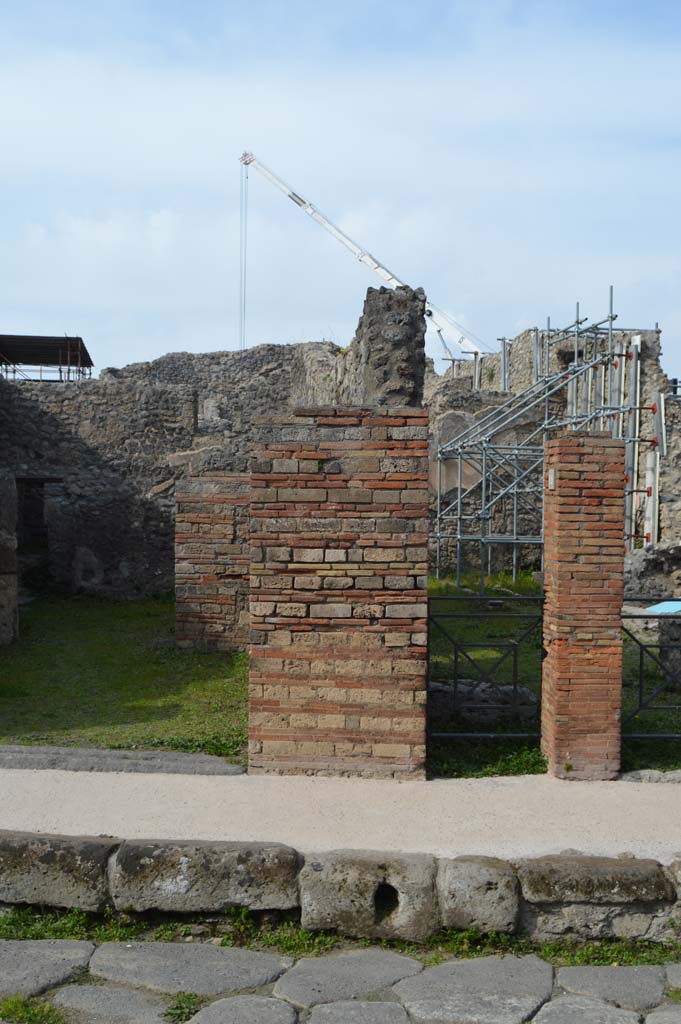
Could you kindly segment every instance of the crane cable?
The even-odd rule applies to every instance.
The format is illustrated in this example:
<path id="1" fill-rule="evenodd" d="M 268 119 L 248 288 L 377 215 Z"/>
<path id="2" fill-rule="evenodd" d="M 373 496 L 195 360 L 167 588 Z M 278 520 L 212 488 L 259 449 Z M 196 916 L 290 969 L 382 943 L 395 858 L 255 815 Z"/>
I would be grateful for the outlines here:
<path id="1" fill-rule="evenodd" d="M 240 198 L 240 265 L 239 288 L 239 348 L 242 352 L 245 348 L 246 326 L 246 295 L 247 273 L 247 242 L 248 220 L 248 167 L 245 163 L 241 165 Z"/>

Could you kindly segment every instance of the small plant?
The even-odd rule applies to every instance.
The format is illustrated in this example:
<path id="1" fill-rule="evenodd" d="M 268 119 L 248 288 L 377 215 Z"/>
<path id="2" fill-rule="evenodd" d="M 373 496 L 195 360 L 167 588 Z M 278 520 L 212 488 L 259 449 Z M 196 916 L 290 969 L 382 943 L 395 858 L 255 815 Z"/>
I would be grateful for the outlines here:
<path id="1" fill-rule="evenodd" d="M 667 998 L 673 1002 L 681 1003 L 681 988 L 669 988 L 665 993 Z"/>
<path id="2" fill-rule="evenodd" d="M 65 1018 L 61 1012 L 50 1004 L 42 1000 L 34 999 L 28 999 L 23 997 L 15 996 L 0 1001 L 0 1019 L 7 1024 L 66 1024 Z"/>
<path id="3" fill-rule="evenodd" d="M 22 940 L 35 939 L 59 939 L 106 941 L 129 941 L 137 937 L 144 928 L 144 922 L 107 908 L 102 916 L 87 913 L 81 910 L 59 911 L 45 911 L 31 907 L 18 907 L 0 917 L 0 939 Z"/>
<path id="4" fill-rule="evenodd" d="M 272 927 L 261 927 L 251 912 L 245 908 L 234 908 L 228 912 L 229 933 L 224 936 L 221 942 L 221 946 L 247 946 L 260 949 L 274 949 L 283 954 L 295 957 L 320 955 L 328 952 L 337 946 L 340 940 L 336 935 L 325 932 L 312 932 L 302 928 L 294 921 L 285 921 Z"/>
<path id="5" fill-rule="evenodd" d="M 173 1024 L 184 1024 L 188 1021 L 204 1007 L 207 1001 L 205 997 L 192 993 L 179 992 L 176 996 L 173 1001 L 163 1014 L 164 1018 Z"/>
<path id="6" fill-rule="evenodd" d="M 283 954 L 296 958 L 302 957 L 318 956 L 329 952 L 337 946 L 340 940 L 337 935 L 326 932 L 312 932 L 302 928 L 291 922 L 285 922 L 277 927 L 270 933 L 264 933 L 260 939 L 260 944 L 265 948 L 273 948 Z"/>

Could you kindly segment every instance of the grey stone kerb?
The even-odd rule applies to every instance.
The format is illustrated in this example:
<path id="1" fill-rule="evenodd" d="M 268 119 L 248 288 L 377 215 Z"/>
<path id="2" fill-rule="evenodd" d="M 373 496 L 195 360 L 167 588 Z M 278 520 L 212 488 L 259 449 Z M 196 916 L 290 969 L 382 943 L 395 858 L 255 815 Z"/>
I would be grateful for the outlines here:
<path id="1" fill-rule="evenodd" d="M 629 857 L 601 858 L 568 854 L 529 859 L 516 864 L 480 855 L 438 859 L 428 855 L 342 850 L 304 856 L 290 847 L 275 843 L 126 840 L 113 838 L 53 836 L 0 831 L 0 904 L 34 904 L 99 912 L 109 906 L 134 912 L 219 913 L 238 906 L 256 911 L 300 911 L 301 923 L 311 930 L 329 929 L 348 936 L 421 940 L 443 927 L 525 934 L 540 941 L 559 936 L 582 938 L 622 937 L 661 940 L 673 936 L 681 883 L 681 860 L 664 867 L 656 861 Z"/>

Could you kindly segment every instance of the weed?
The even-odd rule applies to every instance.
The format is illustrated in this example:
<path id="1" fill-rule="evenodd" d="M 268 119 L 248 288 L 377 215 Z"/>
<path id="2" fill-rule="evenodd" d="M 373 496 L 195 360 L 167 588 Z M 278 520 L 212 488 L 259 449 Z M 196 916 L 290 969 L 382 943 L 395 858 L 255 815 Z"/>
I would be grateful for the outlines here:
<path id="1" fill-rule="evenodd" d="M 28 907 L 17 907 L 0 916 L 0 939 L 24 940 L 33 939 L 68 939 L 84 941 L 89 940 L 100 942 L 111 941 L 129 941 L 139 936 L 145 926 L 143 919 L 132 919 L 126 915 L 117 913 L 109 908 L 100 916 L 79 910 L 59 911 L 44 911 L 38 908 Z"/>
<path id="2" fill-rule="evenodd" d="M 206 1005 L 207 1001 L 205 997 L 192 993 L 179 992 L 176 996 L 171 1004 L 165 1011 L 163 1015 L 171 1024 L 184 1024 L 200 1011 L 202 1007 Z"/>
<path id="3" fill-rule="evenodd" d="M 675 1002 L 681 1003 L 681 988 L 671 988 L 667 989 L 665 994 L 668 1000 Z"/>
<path id="4" fill-rule="evenodd" d="M 23 997 L 15 996 L 0 1001 L 0 1018 L 8 1024 L 66 1024 L 65 1018 L 61 1012 L 50 1004 L 42 1000 L 34 999 L 28 999 Z"/>
<path id="5" fill-rule="evenodd" d="M 330 951 L 338 945 L 341 940 L 337 935 L 326 932 L 312 932 L 302 928 L 294 921 L 286 921 L 270 926 L 261 926 L 251 912 L 245 908 L 233 908 L 228 914 L 230 932 L 222 938 L 221 946 L 245 946 L 258 949 L 275 949 L 282 954 L 294 957 L 317 956 Z"/>
<path id="6" fill-rule="evenodd" d="M 437 953 L 445 957 L 468 958 L 491 955 L 509 954 L 524 955 L 533 953 L 555 966 L 608 966 L 664 964 L 678 960 L 681 955 L 681 942 L 666 943 L 650 942 L 642 940 L 608 940 L 580 943 L 572 941 L 559 941 L 536 943 L 525 937 L 496 933 L 484 934 L 473 930 L 457 931 L 445 929 L 429 939 L 421 948 L 423 953 Z"/>

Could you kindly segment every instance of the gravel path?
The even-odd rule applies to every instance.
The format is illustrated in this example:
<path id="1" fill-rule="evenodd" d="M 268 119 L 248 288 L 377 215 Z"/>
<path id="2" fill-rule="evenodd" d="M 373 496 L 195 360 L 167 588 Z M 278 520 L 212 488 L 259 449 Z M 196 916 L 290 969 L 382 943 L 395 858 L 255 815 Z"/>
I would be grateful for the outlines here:
<path id="1" fill-rule="evenodd" d="M 520 1024 L 531 1020 L 541 1024 L 681 1024 L 681 1004 L 668 998 L 681 979 L 681 965 L 626 967 L 573 967 L 556 970 L 534 955 L 453 960 L 427 968 L 417 960 L 377 947 L 296 961 L 283 956 L 203 944 L 138 942 L 93 944 L 67 941 L 0 941 L 0 999 L 13 995 L 42 996 L 60 1008 L 69 1024 L 165 1024 L 167 1010 L 180 992 L 201 994 L 204 1003 L 191 1018 L 192 1024 Z"/>
<path id="2" fill-rule="evenodd" d="M 0 825 L 2 829 L 70 835 L 105 835 L 132 838 L 272 841 L 287 844 L 304 853 L 338 849 L 355 849 L 425 853 L 446 857 L 482 853 L 511 860 L 577 850 L 584 854 L 604 856 L 634 855 L 669 863 L 681 852 L 681 786 L 628 782 L 566 782 L 542 776 L 402 782 L 350 779 L 230 775 L 145 774 L 0 768 Z"/>

